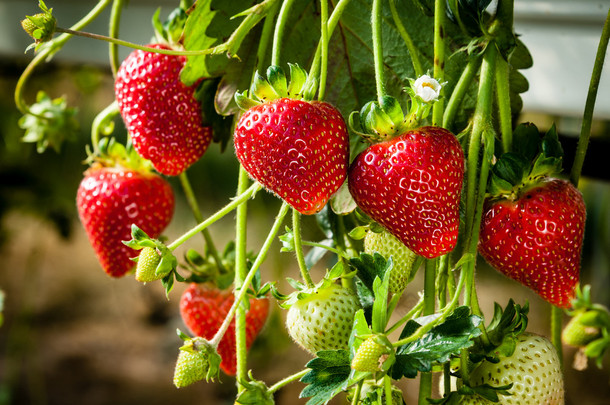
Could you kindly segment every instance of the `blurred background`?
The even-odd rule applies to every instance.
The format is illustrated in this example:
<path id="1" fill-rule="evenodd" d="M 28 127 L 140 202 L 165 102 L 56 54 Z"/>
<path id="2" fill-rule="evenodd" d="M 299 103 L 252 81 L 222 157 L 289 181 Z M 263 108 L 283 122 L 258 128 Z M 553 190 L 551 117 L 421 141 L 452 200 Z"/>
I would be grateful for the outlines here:
<path id="1" fill-rule="evenodd" d="M 178 391 L 172 384 L 173 367 L 180 342 L 174 330 L 185 329 L 176 306 L 184 286 L 177 285 L 167 301 L 159 283 L 143 286 L 130 277 L 112 280 L 100 269 L 77 217 L 74 194 L 82 177 L 91 121 L 114 97 L 106 43 L 74 37 L 53 60 L 37 69 L 27 88 L 27 101 L 34 102 L 36 90 L 42 89 L 54 98 L 64 95 L 79 111 L 80 133 L 76 141 L 65 143 L 60 154 L 50 151 L 38 155 L 34 144 L 22 143 L 23 131 L 18 124 L 20 115 L 14 105 L 13 92 L 18 79 L 34 52 L 23 53 L 31 41 L 18 25 L 22 17 L 38 13 L 37 0 L 0 0 L 0 290 L 4 291 L 4 322 L 0 329 L 0 404 L 64 405 L 75 404 L 233 404 L 235 380 L 221 375 L 222 384 L 198 384 Z M 580 127 L 592 67 L 601 31 L 610 1 L 516 1 L 515 6 L 515 29 L 534 57 L 534 67 L 523 71 L 531 87 L 523 96 L 524 110 L 519 120 L 535 122 L 542 131 L 556 123 L 566 154 L 566 167 L 570 167 Z M 610 171 L 607 164 L 610 148 L 610 69 L 606 63 L 596 106 L 592 140 L 580 185 L 587 203 L 588 214 L 583 255 L 582 283 L 591 283 L 595 302 L 610 305 Z M 274 305 L 266 328 L 251 351 L 250 363 L 257 377 L 271 384 L 298 370 L 309 360 L 308 355 L 293 345 L 283 329 L 283 311 Z M 214 213 L 234 193 L 237 164 L 231 149 L 222 154 L 215 144 L 189 172 L 204 215 Z M 504 306 L 510 297 L 531 304 L 530 330 L 548 335 L 550 308 L 535 295 L 480 263 L 478 272 L 482 309 L 491 315 L 494 300 Z M 586 371 L 574 371 L 570 366 L 575 351 L 565 347 L 567 404 L 598 405 L 610 403 L 609 363 L 601 371 L 591 363 Z M 163 18 L 178 2 L 173 0 L 131 0 L 122 17 L 121 38 L 143 44 L 150 40 L 150 18 L 160 5 Z M 258 248 L 280 204 L 273 196 L 263 193 L 251 203 L 249 241 L 253 249 Z M 62 26 L 68 26 L 87 13 L 95 1 L 48 0 Z M 292 255 L 279 253 L 279 244 L 267 261 L 263 275 L 266 280 L 298 275 Z M 171 240 L 195 224 L 176 183 L 172 180 L 178 200 L 175 218 L 165 233 Z M 307 400 L 297 399 L 303 385 L 296 382 L 276 393 L 277 404 L 304 404 Z M 231 215 L 210 230 L 221 247 L 232 237 Z M 397 311 L 397 316 L 406 313 L 417 297 L 420 280 L 416 279 Z M 107 33 L 108 11 L 87 28 L 88 32 Z M 417 393 L 412 381 L 402 381 L 406 401 L 413 404 Z M 313 239 L 321 237 L 313 221 L 304 221 L 306 236 Z M 197 249 L 202 240 L 189 241 Z M 122 48 L 121 59 L 130 51 Z"/>

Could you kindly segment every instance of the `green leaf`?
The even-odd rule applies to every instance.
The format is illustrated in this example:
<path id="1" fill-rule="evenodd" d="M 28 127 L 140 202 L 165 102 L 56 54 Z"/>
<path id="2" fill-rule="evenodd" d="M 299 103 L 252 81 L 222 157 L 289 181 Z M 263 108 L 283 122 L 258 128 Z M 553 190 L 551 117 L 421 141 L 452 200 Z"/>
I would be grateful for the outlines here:
<path id="1" fill-rule="evenodd" d="M 319 405 L 328 403 L 334 396 L 341 392 L 349 379 L 351 371 L 349 353 L 345 350 L 338 350 L 334 351 L 321 351 L 317 353 L 317 357 L 308 362 L 306 366 L 311 369 L 300 381 L 308 385 L 301 391 L 300 398 L 312 397 L 308 400 L 307 405 Z"/>
<path id="2" fill-rule="evenodd" d="M 434 327 L 420 339 L 402 346 L 397 349 L 396 363 L 392 370 L 392 378 L 397 379 L 402 377 L 413 378 L 420 372 L 430 372 L 434 364 L 441 364 L 446 362 L 454 355 L 459 355 L 460 351 L 474 345 L 473 339 L 482 333 L 479 327 L 483 319 L 470 313 L 470 308 L 462 306 L 457 308 L 445 321 Z M 407 324 L 405 329 L 409 329 L 408 333 L 418 327 L 417 322 L 413 321 Z"/>
<path id="3" fill-rule="evenodd" d="M 383 333 L 387 324 L 387 310 L 389 286 L 389 281 L 392 264 L 392 257 L 388 261 L 388 267 L 384 274 L 383 280 L 377 276 L 373 283 L 373 290 L 375 297 L 375 301 L 372 310 L 372 328 L 375 333 Z"/>
<path id="4" fill-rule="evenodd" d="M 540 137 L 540 133 L 537 127 L 532 123 L 522 123 L 517 126 L 513 132 L 513 152 L 522 156 L 529 161 L 532 161 L 539 152 Z"/>
<path id="5" fill-rule="evenodd" d="M 383 256 L 378 253 L 374 253 L 372 256 L 366 253 L 361 253 L 359 257 L 350 259 L 350 263 L 358 272 L 358 277 L 364 284 L 368 288 L 373 292 L 373 284 L 376 277 L 383 279 L 386 271 L 390 270 L 392 265 L 391 261 L 387 261 Z"/>

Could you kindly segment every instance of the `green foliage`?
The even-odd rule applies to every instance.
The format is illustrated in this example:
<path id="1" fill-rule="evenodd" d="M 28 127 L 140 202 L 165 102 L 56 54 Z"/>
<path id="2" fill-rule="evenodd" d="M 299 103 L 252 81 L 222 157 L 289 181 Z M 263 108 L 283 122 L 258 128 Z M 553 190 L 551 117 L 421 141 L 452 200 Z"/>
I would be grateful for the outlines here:
<path id="1" fill-rule="evenodd" d="M 321 351 L 317 353 L 317 357 L 308 362 L 306 367 L 312 370 L 300 380 L 307 385 L 300 394 L 300 398 L 311 397 L 308 401 L 306 405 L 316 405 L 325 404 L 336 395 L 347 387 L 351 371 L 350 361 L 350 357 L 348 352 L 344 350 L 338 350 L 334 351 Z"/>
<path id="2" fill-rule="evenodd" d="M 449 361 L 450 357 L 459 354 L 461 350 L 471 347 L 474 343 L 473 339 L 477 337 L 482 333 L 479 326 L 483 320 L 478 316 L 470 314 L 470 308 L 462 306 L 457 308 L 445 321 L 434 327 L 427 333 L 419 339 L 399 347 L 397 351 L 396 362 L 391 372 L 394 379 L 398 379 L 402 377 L 415 378 L 418 372 L 430 372 L 434 364 L 441 364 Z M 401 335 L 401 339 L 410 336 L 422 325 L 418 322 L 412 320 L 407 323 Z"/>

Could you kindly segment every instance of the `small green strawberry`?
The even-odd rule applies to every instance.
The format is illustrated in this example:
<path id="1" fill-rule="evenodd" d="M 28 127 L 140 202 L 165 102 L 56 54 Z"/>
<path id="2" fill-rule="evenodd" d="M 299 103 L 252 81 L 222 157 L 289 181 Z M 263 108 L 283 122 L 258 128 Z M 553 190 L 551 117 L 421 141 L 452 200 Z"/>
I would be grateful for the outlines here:
<path id="1" fill-rule="evenodd" d="M 565 344 L 576 347 L 583 347 L 602 336 L 602 332 L 600 327 L 588 325 L 587 318 L 591 318 L 592 315 L 595 315 L 595 310 L 591 311 L 582 311 L 577 313 L 568 323 L 563 330 L 562 335 L 562 340 Z"/>
<path id="2" fill-rule="evenodd" d="M 390 276 L 389 285 L 389 293 L 394 294 L 401 293 L 407 287 L 413 264 L 417 255 L 408 248 L 397 238 L 384 228 L 381 232 L 376 232 L 372 230 L 368 230 L 364 239 L 364 252 L 370 254 L 378 253 L 388 259 L 392 256 L 393 264 Z"/>
<path id="3" fill-rule="evenodd" d="M 353 290 L 334 283 L 329 283 L 327 279 L 315 287 L 296 292 L 292 301 L 283 306 L 291 305 L 287 315 L 286 324 L 288 332 L 295 342 L 310 353 L 314 354 L 322 350 L 332 350 L 347 349 L 355 314 L 361 307 L 360 303 L 356 294 Z"/>
<path id="4" fill-rule="evenodd" d="M 364 340 L 358 348 L 351 364 L 351 368 L 357 371 L 374 373 L 379 371 L 383 371 L 385 361 L 393 352 L 393 347 L 385 335 L 371 335 Z"/>
<path id="5" fill-rule="evenodd" d="M 221 359 L 215 348 L 210 345 L 208 341 L 200 337 L 196 337 L 186 341 L 184 346 L 181 347 L 176 364 L 173 381 L 174 385 L 178 388 L 182 388 L 204 379 L 211 380 L 218 376 Z"/>
<path id="6" fill-rule="evenodd" d="M 148 282 L 157 280 L 163 277 L 163 275 L 157 275 L 156 272 L 157 267 L 161 260 L 161 256 L 157 252 L 155 248 L 150 247 L 146 247 L 141 250 L 139 255 L 137 264 L 136 269 L 136 273 L 135 277 L 137 281 L 144 282 Z"/>

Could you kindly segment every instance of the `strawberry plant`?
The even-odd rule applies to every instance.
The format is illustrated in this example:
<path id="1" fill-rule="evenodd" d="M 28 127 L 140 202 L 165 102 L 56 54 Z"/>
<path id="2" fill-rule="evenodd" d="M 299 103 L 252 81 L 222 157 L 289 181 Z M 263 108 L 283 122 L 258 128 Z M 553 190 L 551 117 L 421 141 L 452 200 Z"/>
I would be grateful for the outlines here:
<path id="1" fill-rule="evenodd" d="M 188 334 L 178 330 L 174 383 L 177 388 L 234 377 L 236 404 L 274 404 L 276 392 L 291 383 L 303 383 L 300 396 L 309 405 L 325 404 L 342 395 L 352 404 L 403 404 L 402 380 L 419 378 L 418 404 L 564 404 L 561 339 L 601 365 L 610 343 L 610 312 L 591 300 L 590 288 L 579 284 L 587 205 L 578 186 L 591 128 L 594 103 L 610 29 L 606 22 L 587 102 L 577 156 L 569 174 L 563 173 L 563 150 L 554 127 L 544 135 L 532 124 L 516 125 L 526 81 L 519 71 L 532 65 L 532 57 L 513 29 L 514 1 L 424 1 L 276 0 L 216 2 L 211 0 L 181 1 L 164 23 L 154 14 L 151 44 L 139 45 L 119 37 L 120 1 L 101 0 L 89 14 L 68 30 L 40 0 L 40 13 L 25 18 L 21 26 L 33 38 L 36 55 L 21 77 L 14 95 L 27 142 L 36 142 L 39 152 L 71 139 L 74 112 L 65 101 L 42 94 L 30 105 L 23 91 L 35 68 L 77 36 L 109 42 L 116 100 L 101 111 L 92 123 L 90 144 L 85 153 L 84 179 L 75 194 L 80 219 L 103 271 L 116 278 L 133 276 L 143 284 L 160 283 L 182 319 Z M 551 308 L 549 338 L 528 331 L 529 303 L 510 301 L 487 315 L 480 307 L 477 270 L 486 271 L 478 259 L 538 294 Z M 304 364 L 291 364 L 294 373 L 271 383 L 256 378 L 256 364 L 247 363 L 256 338 L 265 327 L 269 311 L 279 311 L 286 326 L 272 332 L 286 334 L 312 358 Z M 239 169 L 235 194 L 224 196 L 226 204 L 204 217 L 187 173 L 212 147 L 234 156 Z M 247 205 L 266 191 L 279 199 L 280 208 L 266 234 L 254 241 L 246 240 L 252 222 Z M 164 234 L 174 212 L 174 175 L 198 225 L 177 236 Z M 298 281 L 287 271 L 278 276 L 267 258 L 272 249 L 293 254 Z M 82 31 L 113 2 L 109 36 Z M 234 217 L 234 232 L 223 251 L 211 232 L 224 217 Z M 399 315 L 405 291 L 419 291 L 420 299 Z M 183 246 L 201 232 L 206 240 L 200 252 Z M 303 224 L 319 226 L 321 238 L 309 240 Z M 118 143 L 116 127 L 124 124 L 128 136 L 125 145 Z M 134 48 L 121 64 L 117 57 L 118 46 Z M 434 374 L 444 376 L 440 393 L 431 389 Z M 172 291 L 177 283 L 186 283 L 180 299 Z M 572 317 L 562 334 L 562 315 Z"/>

